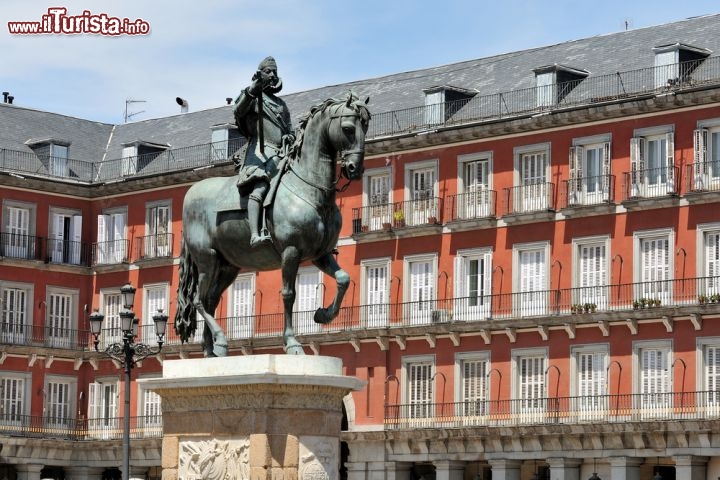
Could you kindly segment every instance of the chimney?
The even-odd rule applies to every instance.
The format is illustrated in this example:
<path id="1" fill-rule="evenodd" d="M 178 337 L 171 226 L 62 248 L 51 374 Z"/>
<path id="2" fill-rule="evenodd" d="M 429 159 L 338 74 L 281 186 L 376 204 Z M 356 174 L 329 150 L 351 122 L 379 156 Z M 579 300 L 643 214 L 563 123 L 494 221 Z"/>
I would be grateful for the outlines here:
<path id="1" fill-rule="evenodd" d="M 8 103 L 8 100 L 9 92 L 5 91 L 6 92 L 2 92 L 3 98 L 3 103 Z"/>
<path id="2" fill-rule="evenodd" d="M 176 97 L 176 103 L 181 106 L 181 113 L 187 113 L 188 111 L 188 101 L 180 97 Z"/>
<path id="3" fill-rule="evenodd" d="M 230 105 L 232 102 L 232 98 L 230 97 L 226 97 L 226 101 L 227 105 Z"/>
<path id="4" fill-rule="evenodd" d="M 12 104 L 14 99 L 14 96 L 11 96 L 11 95 L 7 97 L 7 103 Z"/>

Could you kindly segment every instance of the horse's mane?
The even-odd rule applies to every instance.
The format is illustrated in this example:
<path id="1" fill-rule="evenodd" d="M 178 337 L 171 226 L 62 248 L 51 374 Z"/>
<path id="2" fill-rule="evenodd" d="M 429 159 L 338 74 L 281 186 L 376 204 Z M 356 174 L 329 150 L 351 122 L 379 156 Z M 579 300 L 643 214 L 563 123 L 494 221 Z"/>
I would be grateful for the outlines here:
<path id="1" fill-rule="evenodd" d="M 303 143 L 305 130 L 310 119 L 316 115 L 323 112 L 333 105 L 343 103 L 347 103 L 347 99 L 328 98 L 324 101 L 312 107 L 307 114 L 300 118 L 299 124 L 295 132 L 295 140 L 288 150 L 288 156 L 291 161 L 299 160 Z M 367 123 L 370 119 L 370 113 L 364 103 L 358 101 L 358 97 L 350 92 L 350 105 L 360 116 Z"/>

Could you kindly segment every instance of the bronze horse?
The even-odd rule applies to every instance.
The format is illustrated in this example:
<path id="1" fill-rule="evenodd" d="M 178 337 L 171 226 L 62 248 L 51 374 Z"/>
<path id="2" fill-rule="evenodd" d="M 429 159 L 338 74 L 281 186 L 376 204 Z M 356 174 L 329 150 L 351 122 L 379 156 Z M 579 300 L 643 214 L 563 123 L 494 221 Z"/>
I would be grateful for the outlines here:
<path id="1" fill-rule="evenodd" d="M 337 289 L 334 299 L 327 308 L 318 308 L 313 320 L 324 325 L 336 317 L 350 280 L 349 276 L 338 264 L 332 254 L 338 240 L 342 219 L 336 203 L 337 163 L 348 181 L 362 177 L 365 139 L 370 117 L 366 104 L 350 94 L 346 100 L 328 100 L 312 108 L 307 117 L 302 120 L 296 134 L 296 140 L 288 155 L 287 170 L 280 179 L 273 203 L 266 207 L 266 221 L 273 243 L 250 250 L 250 231 L 246 214 L 238 208 L 227 208 L 228 199 L 238 199 L 235 177 L 216 177 L 203 180 L 192 186 L 186 194 L 183 207 L 183 233 L 175 328 L 183 343 L 192 337 L 196 328 L 196 311 L 204 320 L 203 343 L 205 356 L 227 356 L 227 338 L 213 316 L 222 294 L 233 282 L 241 269 L 263 271 L 281 269 L 284 312 L 284 349 L 289 354 L 304 354 L 303 348 L 294 335 L 292 312 L 295 299 L 295 281 L 300 262 L 309 260 L 326 274 L 335 278 Z"/>

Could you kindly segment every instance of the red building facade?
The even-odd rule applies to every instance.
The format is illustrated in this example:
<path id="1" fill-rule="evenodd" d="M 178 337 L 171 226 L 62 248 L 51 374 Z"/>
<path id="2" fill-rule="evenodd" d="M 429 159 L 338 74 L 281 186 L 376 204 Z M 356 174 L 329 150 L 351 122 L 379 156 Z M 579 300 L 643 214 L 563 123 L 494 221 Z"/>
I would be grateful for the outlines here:
<path id="1" fill-rule="evenodd" d="M 298 272 L 295 326 L 308 354 L 340 356 L 347 373 L 367 381 L 366 388 L 347 397 L 341 475 L 351 480 L 583 478 L 640 479 L 711 479 L 720 475 L 720 226 L 720 62 L 715 32 L 720 16 L 706 17 L 351 84 L 360 95 L 370 94 L 373 117 L 367 139 L 364 177 L 338 196 L 344 222 L 336 259 L 353 279 L 338 319 L 326 327 L 312 323 L 313 310 L 332 301 L 334 282 L 307 264 Z M 87 317 L 96 308 L 106 315 L 101 348 L 119 339 L 120 287 L 129 282 L 137 288 L 134 311 L 141 320 L 140 341 L 155 343 L 151 318 L 159 308 L 174 317 L 182 223 L 182 200 L 189 186 L 203 177 L 234 174 L 228 158 L 242 142 L 232 123 L 231 106 L 115 127 L 0 103 L 4 137 L 0 158 L 2 209 L 0 291 L 2 295 L 0 473 L 11 479 L 118 478 L 123 384 L 118 366 L 94 350 Z M 231 354 L 281 353 L 282 306 L 279 273 L 241 272 L 215 312 L 229 338 Z M 132 383 L 132 478 L 159 478 L 162 422 L 159 398 Z M 142 378 L 161 375 L 161 360 L 202 356 L 201 338 L 184 346 L 170 329 L 161 356 L 144 360 L 132 375 Z M 342 85 L 286 97 L 294 115 L 348 88 Z"/>

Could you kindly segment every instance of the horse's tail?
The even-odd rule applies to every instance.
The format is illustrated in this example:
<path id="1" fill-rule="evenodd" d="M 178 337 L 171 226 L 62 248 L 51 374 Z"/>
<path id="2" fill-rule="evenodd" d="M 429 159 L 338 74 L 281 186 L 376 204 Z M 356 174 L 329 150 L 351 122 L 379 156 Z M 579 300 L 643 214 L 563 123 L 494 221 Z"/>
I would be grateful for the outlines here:
<path id="1" fill-rule="evenodd" d="M 177 307 L 175 319 L 175 331 L 179 336 L 183 344 L 194 336 L 197 326 L 196 315 L 196 309 L 193 302 L 196 293 L 198 276 L 197 267 L 191 256 L 183 238 L 181 244 L 181 255 L 179 269 L 179 283 L 177 293 Z"/>

